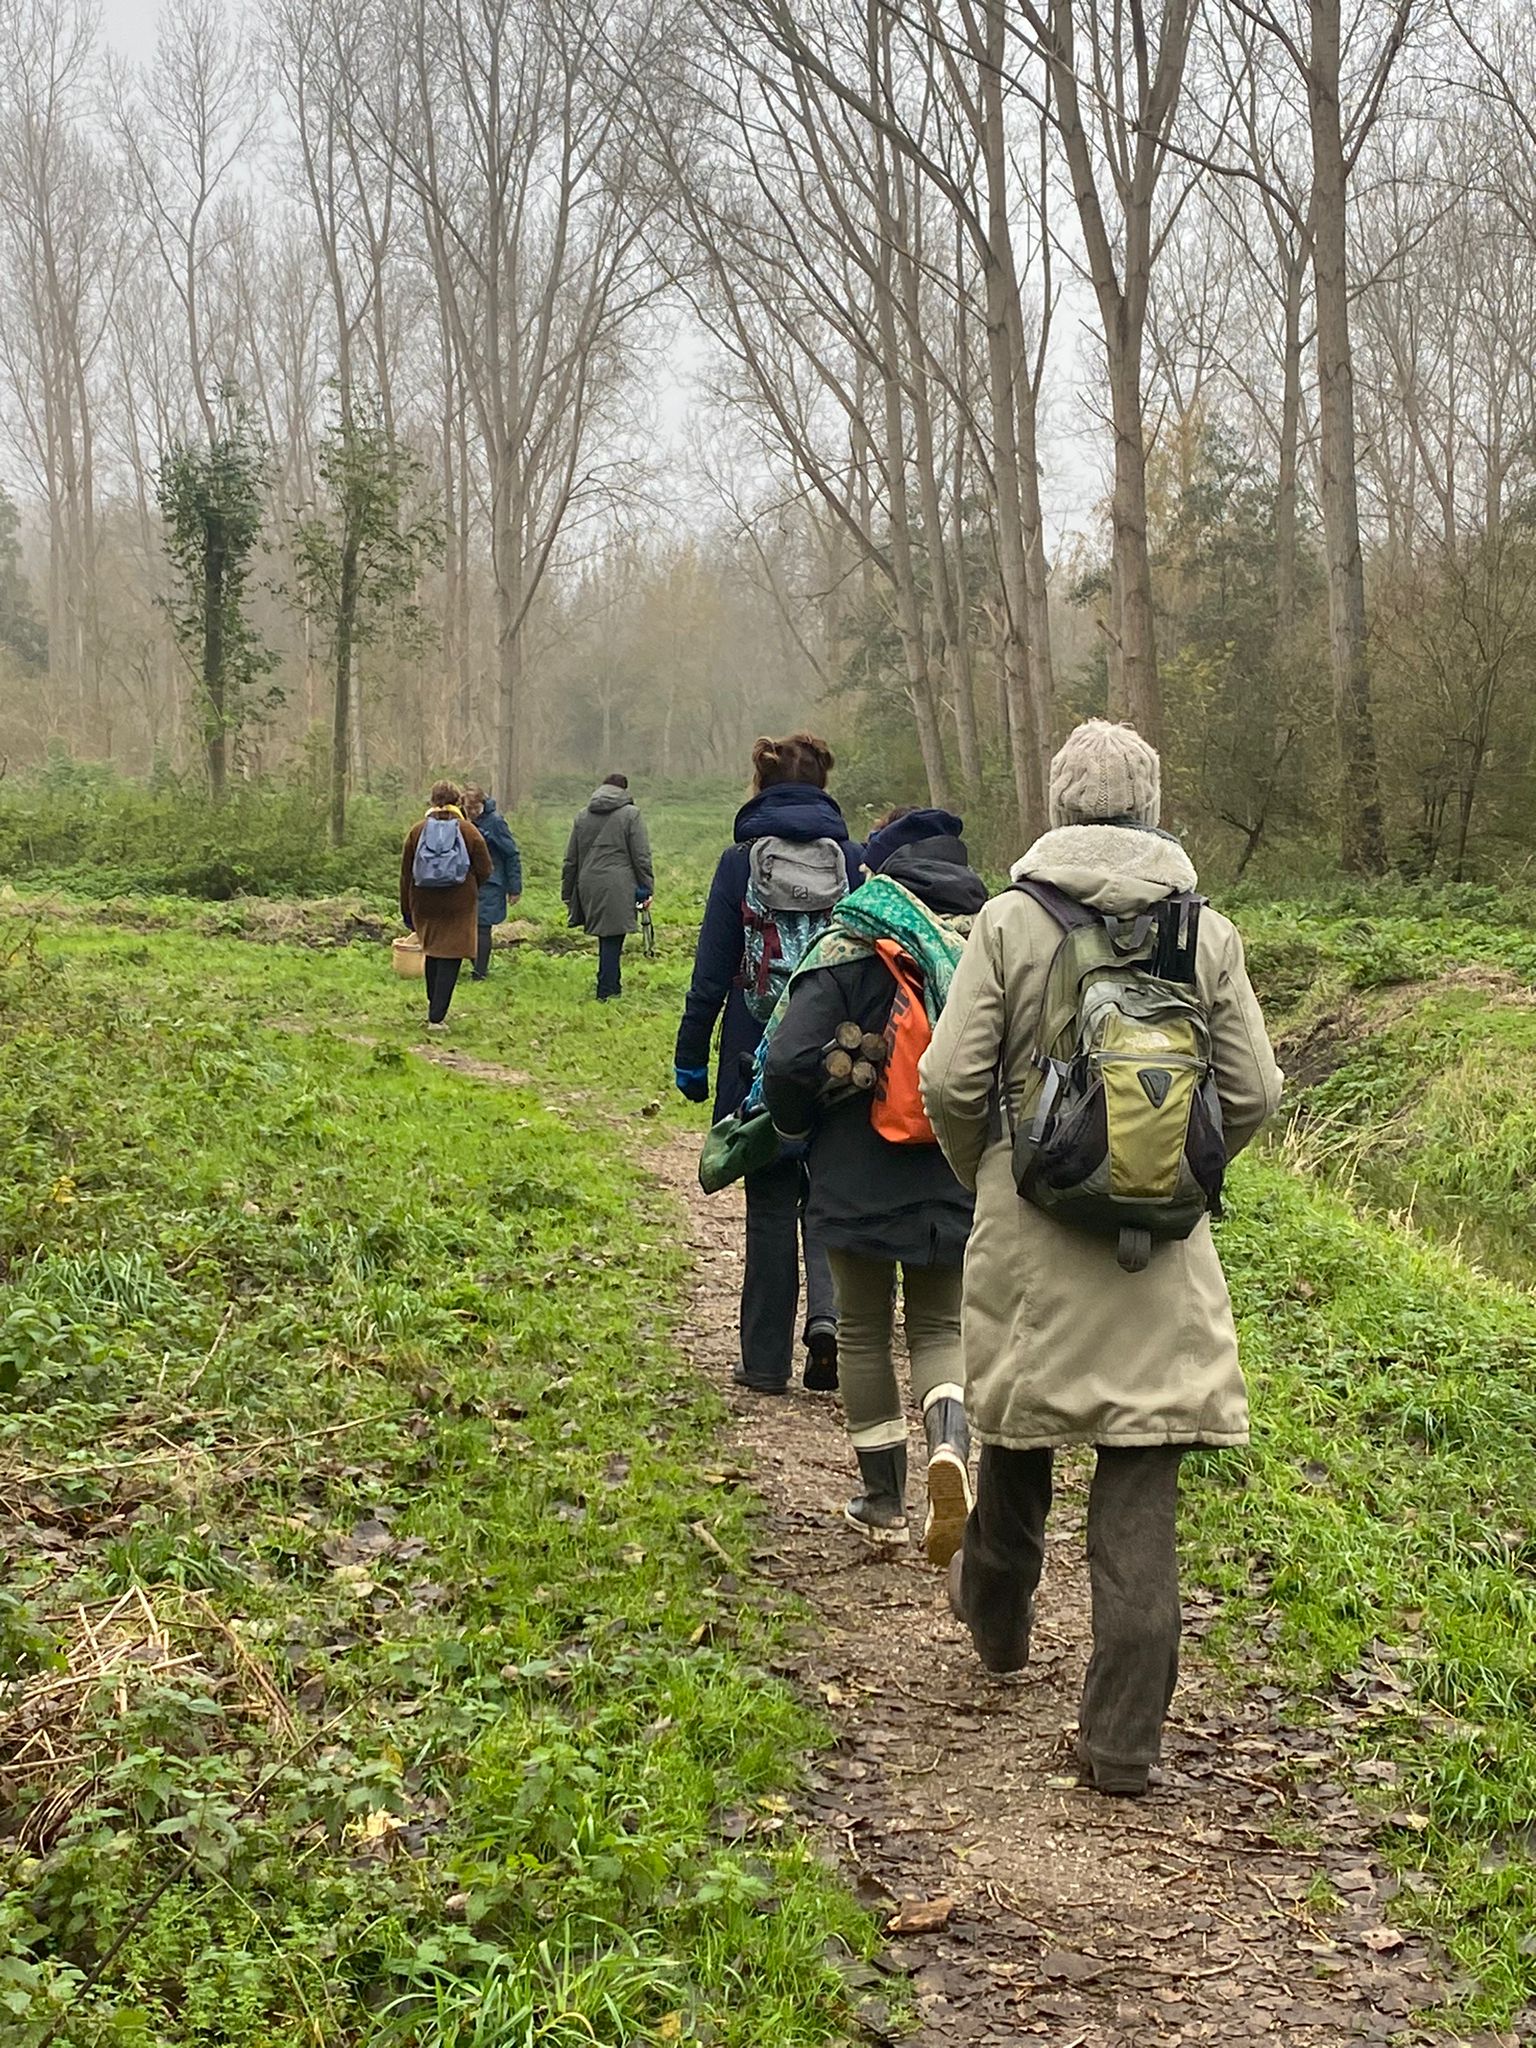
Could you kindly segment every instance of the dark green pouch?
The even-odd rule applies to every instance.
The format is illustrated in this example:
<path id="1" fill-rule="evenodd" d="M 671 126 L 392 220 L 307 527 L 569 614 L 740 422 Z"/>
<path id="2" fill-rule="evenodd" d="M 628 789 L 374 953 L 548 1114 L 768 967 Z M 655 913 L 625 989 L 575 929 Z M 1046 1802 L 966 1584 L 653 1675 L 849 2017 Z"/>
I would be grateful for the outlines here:
<path id="1" fill-rule="evenodd" d="M 779 1156 L 780 1141 L 767 1108 L 758 1107 L 750 1111 L 739 1111 L 713 1125 L 701 1150 L 698 1172 L 700 1187 L 710 1195 L 749 1175 L 773 1164 Z"/>

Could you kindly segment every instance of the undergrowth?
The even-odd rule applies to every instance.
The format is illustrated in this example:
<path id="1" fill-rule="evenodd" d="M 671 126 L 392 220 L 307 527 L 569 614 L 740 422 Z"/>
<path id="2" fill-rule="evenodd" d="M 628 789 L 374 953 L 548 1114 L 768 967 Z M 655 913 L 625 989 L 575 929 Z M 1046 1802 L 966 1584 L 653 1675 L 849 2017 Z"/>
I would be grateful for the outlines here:
<path id="1" fill-rule="evenodd" d="M 382 947 L 330 956 L 81 927 L 35 944 L 12 932 L 0 976 L 0 1260 L 0 1508 L 9 1559 L 0 1618 L 0 2037 L 16 2048 L 406 2043 L 415 2048 L 664 2041 L 816 2043 L 843 2037 L 847 1999 L 832 1959 L 867 1947 L 869 1926 L 786 1825 L 786 1798 L 817 1727 L 768 1671 L 782 1625 L 720 1560 L 745 1544 L 742 1503 L 698 1455 L 718 1412 L 671 1351 L 668 1309 L 679 1261 L 609 1129 L 514 1086 L 476 1086 L 406 1055 L 401 1027 L 416 998 L 390 977 Z M 369 1012 L 394 1023 L 377 1043 L 354 1043 Z M 586 966 L 547 957 L 573 995 Z"/>

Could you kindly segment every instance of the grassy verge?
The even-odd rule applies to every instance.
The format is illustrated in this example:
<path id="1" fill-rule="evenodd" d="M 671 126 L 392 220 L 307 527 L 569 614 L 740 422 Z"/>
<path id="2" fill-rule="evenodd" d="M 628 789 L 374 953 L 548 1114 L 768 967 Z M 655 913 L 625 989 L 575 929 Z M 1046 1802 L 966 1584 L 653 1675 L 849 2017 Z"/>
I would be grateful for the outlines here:
<path id="1" fill-rule="evenodd" d="M 1222 1238 L 1256 1411 L 1253 1450 L 1212 1460 L 1185 1497 L 1196 1575 L 1227 1600 L 1220 1642 L 1245 1654 L 1267 1639 L 1274 1672 L 1292 1693 L 1287 1714 L 1325 1727 L 1362 1765 L 1352 1789 L 1378 1817 L 1381 1848 L 1410 1879 L 1394 1911 L 1436 1928 L 1467 1975 L 1466 2002 L 1475 2018 L 1504 2019 L 1536 1993 L 1536 1754 L 1531 1728 L 1536 1692 L 1536 1310 L 1529 1298 L 1484 1279 L 1409 1234 L 1367 1221 L 1273 1159 L 1244 1162 Z"/>
<path id="2" fill-rule="evenodd" d="M 0 1500 L 11 1564 L 0 1599 L 0 2037 L 26 2045 L 409 2042 L 415 2048 L 607 2041 L 822 2042 L 841 2035 L 846 2005 L 827 1936 L 864 1948 L 870 1930 L 784 1825 L 785 1795 L 816 1728 L 768 1675 L 777 1626 L 688 1528 L 702 1522 L 728 1554 L 742 1543 L 742 1508 L 697 1457 L 716 1414 L 670 1351 L 668 1319 L 678 1260 L 610 1129 L 535 1096 L 438 1072 L 401 1050 L 416 1006 L 377 948 L 331 955 L 75 925 L 8 940 L 0 987 L 0 1119 L 9 1170 L 0 1192 Z M 532 952 L 463 1030 L 490 1057 L 562 1050 L 586 962 Z M 662 1013 L 660 986 L 578 1062 L 595 1087 L 617 1079 Z"/>

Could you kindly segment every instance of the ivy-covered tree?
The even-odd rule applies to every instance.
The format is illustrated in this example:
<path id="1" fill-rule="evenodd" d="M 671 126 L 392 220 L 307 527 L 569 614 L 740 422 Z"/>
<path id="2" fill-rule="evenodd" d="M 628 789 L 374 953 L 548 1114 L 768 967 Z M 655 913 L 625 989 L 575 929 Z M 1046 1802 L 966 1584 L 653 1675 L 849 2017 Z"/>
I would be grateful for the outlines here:
<path id="1" fill-rule="evenodd" d="M 164 600 L 179 645 L 198 683 L 204 749 L 211 794 L 219 802 L 226 792 L 231 744 L 254 715 L 273 704 L 275 691 L 258 696 L 258 686 L 277 664 L 245 614 L 246 595 L 261 530 L 267 451 L 245 408 L 230 406 L 221 432 L 206 443 L 175 443 L 164 453 L 158 477 L 158 497 L 174 587 Z"/>
<path id="2" fill-rule="evenodd" d="M 28 674 L 41 672 L 47 665 L 48 642 L 46 629 L 35 613 L 30 589 L 21 566 L 20 516 L 12 499 L 0 488 L 0 648 L 13 666 Z"/>
<path id="3" fill-rule="evenodd" d="M 292 538 L 298 606 L 324 636 L 333 662 L 333 710 L 330 761 L 330 832 L 333 845 L 344 841 L 355 693 L 356 651 L 388 632 L 399 638 L 416 632 L 420 621 L 413 596 L 423 569 L 442 552 L 442 524 L 436 512 L 419 504 L 423 464 L 388 431 L 376 400 L 345 402 L 321 445 L 317 461 L 320 501 L 296 518 Z"/>

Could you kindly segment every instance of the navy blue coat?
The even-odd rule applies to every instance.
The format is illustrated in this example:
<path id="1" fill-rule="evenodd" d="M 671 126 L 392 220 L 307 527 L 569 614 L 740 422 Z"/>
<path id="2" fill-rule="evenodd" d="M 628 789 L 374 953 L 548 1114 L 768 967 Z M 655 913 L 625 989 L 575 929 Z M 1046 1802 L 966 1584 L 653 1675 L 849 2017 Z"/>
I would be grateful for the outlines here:
<path id="1" fill-rule="evenodd" d="M 487 797 L 480 817 L 475 821 L 491 855 L 491 875 L 479 888 L 477 919 L 480 926 L 493 926 L 507 920 L 509 896 L 521 896 L 523 884 L 520 850 L 505 818 L 500 812 L 493 798 Z"/>
<path id="2" fill-rule="evenodd" d="M 677 1040 L 674 1061 L 681 1070 L 707 1070 L 716 1023 L 720 1023 L 715 1120 L 731 1114 L 744 1099 L 764 1025 L 749 1012 L 737 983 L 746 943 L 742 914 L 750 873 L 750 843 L 772 836 L 805 842 L 827 837 L 845 845 L 850 889 L 862 882 L 862 848 L 849 840 L 847 826 L 835 801 L 824 791 L 807 784 L 774 784 L 743 807 L 735 820 L 734 843 L 720 856 L 700 929 L 692 979 Z"/>

